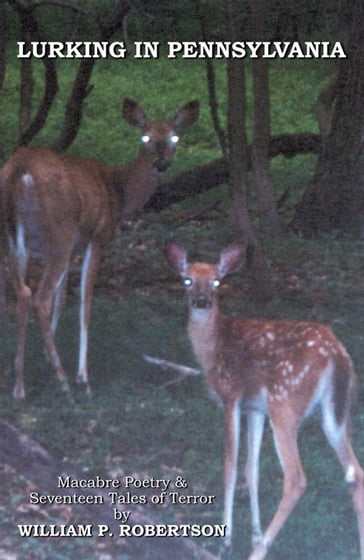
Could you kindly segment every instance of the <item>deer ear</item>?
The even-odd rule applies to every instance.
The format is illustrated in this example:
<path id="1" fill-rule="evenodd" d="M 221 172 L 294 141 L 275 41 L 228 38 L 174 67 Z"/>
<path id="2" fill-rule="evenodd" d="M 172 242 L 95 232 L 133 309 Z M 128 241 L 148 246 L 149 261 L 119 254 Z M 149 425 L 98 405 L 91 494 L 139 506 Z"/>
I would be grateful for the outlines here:
<path id="1" fill-rule="evenodd" d="M 195 123 L 198 118 L 199 114 L 199 100 L 193 100 L 188 103 L 181 108 L 179 110 L 176 114 L 173 120 L 175 128 L 180 130 L 188 127 Z"/>
<path id="2" fill-rule="evenodd" d="M 187 252 L 185 248 L 171 241 L 166 241 L 164 249 L 164 254 L 166 259 L 168 263 L 175 272 L 180 275 L 184 274 L 187 268 Z"/>
<path id="3" fill-rule="evenodd" d="M 122 105 L 122 111 L 124 119 L 127 121 L 129 125 L 143 129 L 147 124 L 148 120 L 142 107 L 135 101 L 128 98 L 124 98 Z"/>
<path id="4" fill-rule="evenodd" d="M 219 274 L 219 277 L 222 278 L 227 275 L 236 272 L 242 263 L 246 255 L 246 251 L 245 247 L 238 245 L 231 245 L 223 250 L 220 255 L 220 259 L 217 265 L 217 269 Z"/>

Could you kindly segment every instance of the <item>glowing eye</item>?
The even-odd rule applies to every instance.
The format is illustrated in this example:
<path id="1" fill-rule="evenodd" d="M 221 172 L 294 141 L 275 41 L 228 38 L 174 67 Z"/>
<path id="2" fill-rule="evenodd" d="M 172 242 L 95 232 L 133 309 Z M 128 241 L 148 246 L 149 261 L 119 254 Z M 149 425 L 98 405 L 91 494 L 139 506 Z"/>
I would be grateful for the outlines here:
<path id="1" fill-rule="evenodd" d="M 150 135 L 146 134 L 141 137 L 141 141 L 144 143 L 147 143 L 151 141 L 151 139 Z"/>
<path id="2" fill-rule="evenodd" d="M 183 285 L 186 287 L 190 287 L 193 283 L 192 279 L 187 277 L 183 279 Z"/>
<path id="3" fill-rule="evenodd" d="M 174 144 L 178 143 L 179 139 L 179 136 L 174 134 L 172 136 L 171 134 L 170 140 L 172 144 Z"/>
<path id="4" fill-rule="evenodd" d="M 220 285 L 220 281 L 218 279 L 214 279 L 212 282 L 212 286 L 215 288 L 218 288 Z"/>

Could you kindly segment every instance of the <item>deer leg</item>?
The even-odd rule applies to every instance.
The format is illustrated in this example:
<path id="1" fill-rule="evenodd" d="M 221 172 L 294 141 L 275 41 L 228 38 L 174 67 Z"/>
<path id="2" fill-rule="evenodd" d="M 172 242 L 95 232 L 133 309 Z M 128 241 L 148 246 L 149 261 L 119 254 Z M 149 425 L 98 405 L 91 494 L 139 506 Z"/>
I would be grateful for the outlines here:
<path id="1" fill-rule="evenodd" d="M 263 560 L 266 556 L 269 548 L 287 519 L 290 515 L 306 489 L 306 478 L 300 460 L 297 442 L 297 427 L 295 421 L 290 422 L 289 415 L 289 411 L 281 411 L 280 418 L 274 421 L 271 414 L 271 420 L 276 448 L 282 467 L 284 475 L 283 490 L 283 494 L 277 510 L 263 536 L 262 540 L 253 550 L 248 560 Z"/>
<path id="2" fill-rule="evenodd" d="M 240 402 L 236 400 L 234 401 L 225 403 L 224 408 L 225 449 L 225 456 L 224 479 L 225 484 L 224 507 L 224 518 L 223 522 L 226 526 L 226 534 L 224 546 L 229 547 L 231 543 L 233 528 L 233 516 L 234 498 L 237 476 L 237 465 L 239 449 L 240 427 Z"/>
<path id="3" fill-rule="evenodd" d="M 81 281 L 81 294 L 80 317 L 80 342 L 79 365 L 77 377 L 77 382 L 85 384 L 87 394 L 90 394 L 90 388 L 88 382 L 87 360 L 88 340 L 88 332 L 90 319 L 92 299 L 95 279 L 100 258 L 100 249 L 97 243 L 91 241 L 87 246 L 83 262 Z"/>
<path id="4" fill-rule="evenodd" d="M 259 461 L 264 425 L 265 419 L 265 415 L 259 411 L 255 410 L 250 410 L 247 415 L 248 433 L 248 455 L 245 470 L 245 474 L 249 491 L 252 522 L 252 543 L 254 548 L 262 539 L 262 534 L 260 520 L 259 497 L 258 493 L 259 483 Z"/>
<path id="5" fill-rule="evenodd" d="M 24 360 L 26 335 L 29 313 L 29 308 L 32 296 L 30 288 L 25 284 L 25 278 L 27 267 L 28 257 L 24 247 L 24 233 L 22 228 L 19 228 L 17 234 L 17 244 L 13 243 L 9 238 L 10 257 L 9 262 L 14 290 L 16 294 L 17 303 L 16 307 L 17 325 L 17 350 L 15 360 L 15 368 L 16 380 L 13 392 L 14 398 L 19 401 L 25 399 L 24 374 Z"/>
<path id="6" fill-rule="evenodd" d="M 5 266 L 3 261 L 4 259 L 4 255 L 0 252 L 1 257 L 0 268 L 0 313 L 4 318 L 6 311 L 6 273 Z"/>
<path id="7" fill-rule="evenodd" d="M 52 330 L 51 317 L 52 310 L 55 294 L 62 281 L 65 272 L 67 269 L 69 260 L 68 255 L 61 258 L 54 258 L 48 261 L 45 267 L 42 278 L 36 293 L 33 298 L 33 308 L 38 321 L 39 326 L 42 333 L 47 354 L 63 391 L 68 392 L 70 391 L 66 373 L 63 368 L 55 342 L 54 338 L 54 334 Z"/>
<path id="8" fill-rule="evenodd" d="M 62 276 L 57 286 L 53 304 L 52 318 L 51 325 L 53 335 L 55 335 L 62 310 L 65 304 L 66 296 L 66 292 L 68 277 L 69 267 L 67 267 Z"/>
<path id="9" fill-rule="evenodd" d="M 356 458 L 349 441 L 345 441 L 344 452 L 341 449 L 339 456 L 351 457 L 348 460 L 342 461 L 346 474 L 345 479 L 348 484 L 349 490 L 351 494 L 355 512 L 357 517 L 357 521 L 360 541 L 360 556 L 361 560 L 364 560 L 364 486 L 363 482 L 364 476 L 363 472 Z"/>
<path id="10" fill-rule="evenodd" d="M 17 315 L 17 351 L 15 359 L 15 367 L 16 381 L 13 392 L 14 398 L 18 401 L 25 399 L 24 374 L 24 365 L 25 345 L 26 335 L 29 313 L 29 308 L 31 300 L 31 292 L 28 286 L 22 284 L 17 290 L 17 307 L 16 311 Z"/>
<path id="11" fill-rule="evenodd" d="M 347 483 L 352 497 L 354 508 L 357 518 L 360 541 L 360 546 L 361 560 L 364 560 L 364 474 L 353 451 L 349 435 L 349 428 L 347 419 L 345 418 L 340 426 L 337 422 L 333 410 L 332 404 L 330 401 L 327 406 L 323 409 L 323 415 L 322 426 L 326 436 L 330 444 L 334 449 L 343 468 L 345 473 L 345 479 Z"/>

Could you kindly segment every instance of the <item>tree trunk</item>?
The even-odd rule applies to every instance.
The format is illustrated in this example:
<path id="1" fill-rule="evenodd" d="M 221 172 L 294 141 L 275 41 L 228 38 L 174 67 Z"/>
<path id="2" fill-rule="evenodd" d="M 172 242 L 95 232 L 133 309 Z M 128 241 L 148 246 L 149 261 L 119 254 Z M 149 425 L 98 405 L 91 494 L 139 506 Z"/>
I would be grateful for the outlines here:
<path id="1" fill-rule="evenodd" d="M 90 92 L 92 88 L 89 84 L 89 82 L 96 59 L 92 58 L 88 59 L 83 59 L 80 63 L 66 107 L 64 120 L 62 129 L 57 138 L 52 142 L 51 147 L 60 151 L 64 151 L 70 146 L 77 135 L 81 122 L 83 106 L 83 103 L 86 97 Z"/>
<path id="2" fill-rule="evenodd" d="M 269 78 L 269 61 L 264 58 L 257 58 L 252 60 L 252 67 L 254 102 L 254 138 L 252 154 L 252 163 L 254 182 L 257 194 L 261 235 L 266 239 L 279 239 L 281 233 L 270 169 L 269 149 L 270 143 L 270 101 Z M 252 13 L 253 29 L 255 40 L 265 40 L 265 15 L 268 11 L 264 0 L 251 0 L 250 4 Z"/>
<path id="3" fill-rule="evenodd" d="M 18 146 L 27 145 L 42 128 L 45 124 L 50 110 L 58 90 L 58 83 L 56 67 L 54 60 L 46 57 L 42 61 L 44 66 L 45 74 L 45 81 L 44 94 L 35 116 L 32 121 L 28 122 L 26 127 L 25 124 L 25 114 L 22 115 L 23 122 L 20 125 L 20 134 L 18 142 Z M 27 103 L 31 104 L 31 99 L 29 99 L 29 90 L 28 93 L 28 102 L 25 95 L 21 103 L 23 105 L 23 109 L 27 109 Z M 29 87 L 25 81 L 24 86 L 25 88 Z M 30 68 L 27 69 L 31 71 L 31 62 L 30 64 Z M 32 79 L 30 74 L 29 78 Z"/>
<path id="4" fill-rule="evenodd" d="M 238 235 L 246 241 L 252 240 L 252 229 L 248 210 L 247 197 L 248 186 L 247 183 L 248 161 L 247 154 L 247 142 L 245 128 L 245 112 L 246 108 L 245 97 L 245 70 L 243 60 L 232 58 L 228 60 L 227 68 L 228 76 L 228 129 L 229 151 L 228 170 L 229 168 L 229 191 L 231 204 L 230 209 L 233 228 L 237 231 Z M 230 0 L 227 4 L 235 4 L 235 0 Z"/>
<path id="5" fill-rule="evenodd" d="M 210 111 L 212 121 L 220 146 L 223 157 L 227 159 L 226 134 L 221 125 L 218 112 L 218 101 L 216 91 L 216 84 L 213 58 L 205 57 L 206 79 L 208 91 Z M 200 0 L 197 0 L 196 7 L 197 14 L 200 24 L 202 41 L 207 42 L 208 40 L 208 36 L 206 28 L 206 22 L 205 9 Z"/>
<path id="6" fill-rule="evenodd" d="M 231 221 L 237 235 L 247 247 L 248 262 L 252 287 L 255 295 L 258 299 L 266 299 L 272 296 L 269 269 L 253 227 L 249 214 L 247 196 L 248 150 L 245 119 L 246 111 L 246 93 L 244 60 L 237 58 L 229 58 L 227 64 L 228 98 L 228 126 L 229 160 L 228 164 L 229 174 L 229 189 L 231 205 Z M 238 0 L 226 0 L 225 8 L 228 36 L 232 42 L 237 41 L 239 36 L 240 5 Z"/>
<path id="7" fill-rule="evenodd" d="M 318 160 L 315 176 L 297 208 L 293 225 L 304 234 L 308 235 L 335 230 L 360 236 L 364 236 L 364 65 L 364 36 L 362 29 L 364 18 L 364 6 L 362 2 L 353 2 L 352 22 L 347 50 L 348 58 L 342 61 L 338 77 L 335 107 L 331 131 L 326 141 L 321 155 Z"/>
<path id="8" fill-rule="evenodd" d="M 326 139 L 329 135 L 332 129 L 333 106 L 337 90 L 338 80 L 338 76 L 336 72 L 329 81 L 320 91 L 315 104 L 315 114 L 319 128 L 320 134 L 321 137 Z"/>
<path id="9" fill-rule="evenodd" d="M 19 115 L 19 139 L 27 128 L 31 120 L 34 84 L 32 64 L 32 57 L 28 58 L 22 58 L 20 65 L 20 92 Z M 18 12 L 21 25 L 21 39 L 27 44 L 36 36 L 38 31 L 36 23 L 32 13 L 29 11 L 21 9 Z"/>
<path id="10" fill-rule="evenodd" d="M 58 89 L 58 85 L 56 67 L 55 61 L 46 57 L 42 60 L 45 71 L 45 84 L 43 97 L 36 114 L 31 120 L 34 81 L 32 71 L 32 58 L 22 59 L 21 64 L 20 108 L 19 109 L 19 136 L 17 145 L 27 145 L 45 124 L 47 118 Z M 18 3 L 14 5 L 20 20 L 22 32 L 22 38 L 25 42 L 32 41 L 41 41 L 42 39 L 34 13 L 34 6 L 25 6 Z"/>
<path id="11" fill-rule="evenodd" d="M 7 42 L 6 33 L 7 26 L 6 19 L 6 13 L 5 0 L 0 0 L 0 89 L 2 88 L 5 75 L 6 65 L 6 40 Z"/>
<path id="12" fill-rule="evenodd" d="M 71 144 L 77 135 L 81 122 L 83 106 L 83 102 L 92 89 L 89 82 L 96 59 L 83 59 L 80 63 L 70 95 L 66 105 L 63 127 L 58 136 L 52 143 L 52 148 L 62 151 L 66 150 Z M 119 0 L 108 20 L 100 23 L 100 41 L 108 41 L 116 31 L 123 27 L 124 20 L 130 8 L 129 0 Z"/>

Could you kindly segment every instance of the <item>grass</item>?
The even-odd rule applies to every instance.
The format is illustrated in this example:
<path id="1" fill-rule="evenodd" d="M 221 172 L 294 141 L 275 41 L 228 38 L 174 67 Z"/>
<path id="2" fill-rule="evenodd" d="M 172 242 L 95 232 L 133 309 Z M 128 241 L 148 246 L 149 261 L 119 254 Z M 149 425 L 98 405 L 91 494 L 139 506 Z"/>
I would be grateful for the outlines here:
<path id="1" fill-rule="evenodd" d="M 209 200 L 226 196 L 223 187 L 157 215 L 152 213 L 126 225 L 117 240 L 107 251 L 98 278 L 91 326 L 89 359 L 93 400 L 78 399 L 73 407 L 61 400 L 44 361 L 40 337 L 32 321 L 27 342 L 26 383 L 30 396 L 23 406 L 14 405 L 11 395 L 15 341 L 14 302 L 9 300 L 9 318 L 0 351 L 2 369 L 0 402 L 3 417 L 40 442 L 56 456 L 64 458 L 86 474 L 119 478 L 132 472 L 141 477 L 173 478 L 181 474 L 189 483 L 189 492 L 217 496 L 213 506 L 175 506 L 157 511 L 164 521 L 220 523 L 223 498 L 222 479 L 223 445 L 221 410 L 211 400 L 202 378 L 189 378 L 175 383 L 175 376 L 143 361 L 143 352 L 188 365 L 196 365 L 185 331 L 186 307 L 183 293 L 164 263 L 161 251 L 165 238 L 172 236 L 195 247 L 210 239 L 221 247 L 231 240 L 225 205 L 219 212 L 213 209 L 192 221 L 188 219 L 189 208 L 205 208 Z M 361 380 L 363 359 L 362 274 L 364 259 L 362 242 L 335 239 L 305 240 L 288 234 L 280 244 L 267 247 L 276 297 L 264 306 L 253 301 L 244 273 L 231 278 L 223 289 L 223 307 L 230 312 L 257 316 L 304 318 L 331 323 L 353 357 Z M 93 75 L 94 89 L 86 102 L 82 129 L 70 151 L 116 163 L 131 160 L 138 146 L 137 132 L 120 122 L 119 107 L 123 96 L 136 97 L 151 116 L 170 114 L 191 98 L 202 99 L 201 120 L 184 136 L 172 172 L 218 157 L 219 151 L 210 123 L 202 61 L 162 60 L 99 62 Z M 309 479 L 309 489 L 272 548 L 269 559 L 307 560 L 320 554 L 320 560 L 350 560 L 358 557 L 358 541 L 355 522 L 340 467 L 324 440 L 316 420 L 306 423 L 299 437 L 304 465 Z M 0 558 L 20 560 L 48 560 L 86 557 L 90 560 L 127 560 L 123 553 L 106 544 L 83 540 L 19 539 L 15 524 L 24 522 L 64 522 L 68 513 L 60 508 L 28 508 L 30 485 L 3 466 L 0 470 Z M 288 72 L 282 61 L 272 67 L 272 128 L 274 133 L 315 129 L 312 111 L 313 100 L 330 69 L 320 63 L 292 62 Z M 76 265 L 70 280 L 69 299 L 59 326 L 58 339 L 65 366 L 74 380 L 78 347 L 78 289 L 79 271 Z M 280 497 L 282 476 L 267 426 L 262 456 L 261 487 L 261 506 L 264 525 L 269 521 Z M 292 205 L 309 179 L 315 160 L 299 157 L 287 161 L 277 157 L 272 165 L 277 196 L 289 187 Z M 250 514 L 241 469 L 236 500 L 235 536 L 232 560 L 247 556 L 250 548 Z M 11 68 L 2 94 L 3 122 L 2 149 L 7 156 L 15 139 L 17 73 Z M 70 60 L 63 64 L 60 79 L 60 97 L 37 143 L 47 143 L 59 126 L 63 104 L 72 77 Z M 354 416 L 354 441 L 359 460 L 364 463 L 364 438 L 363 392 L 360 388 Z M 226 109 L 225 70 L 223 63 L 217 66 L 221 116 Z M 203 544 L 216 553 L 218 543 L 206 538 Z M 242 435 L 241 466 L 246 452 Z"/>

